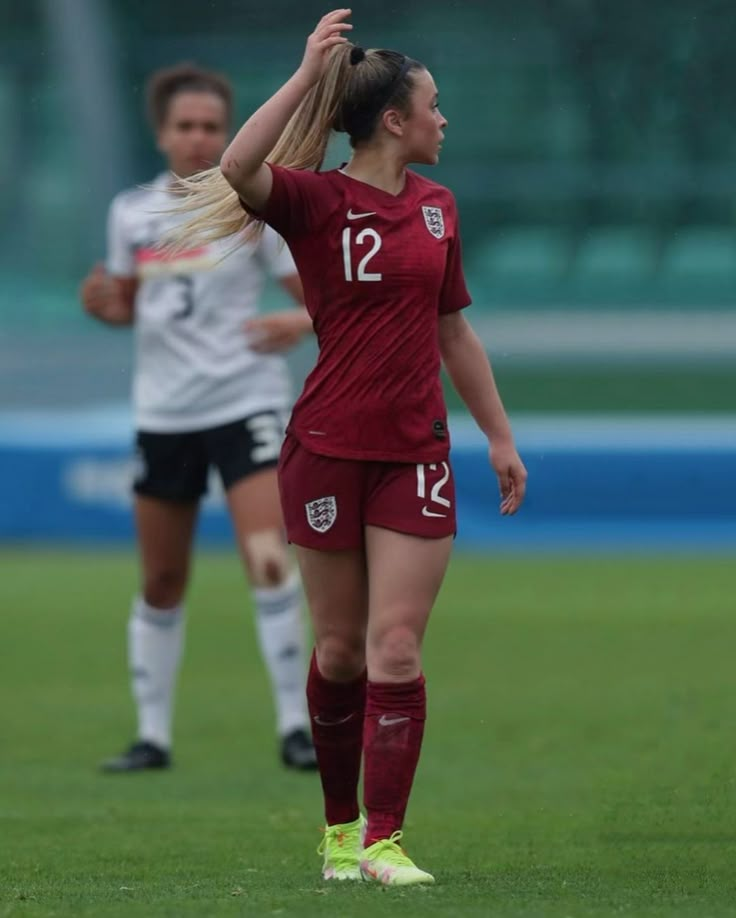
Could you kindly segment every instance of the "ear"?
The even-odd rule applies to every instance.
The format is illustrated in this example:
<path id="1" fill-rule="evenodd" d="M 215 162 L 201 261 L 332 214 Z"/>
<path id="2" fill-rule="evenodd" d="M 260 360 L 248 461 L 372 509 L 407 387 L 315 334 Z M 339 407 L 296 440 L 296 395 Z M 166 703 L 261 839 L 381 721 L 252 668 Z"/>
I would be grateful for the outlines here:
<path id="1" fill-rule="evenodd" d="M 389 109 L 382 114 L 382 121 L 385 128 L 388 132 L 397 137 L 403 136 L 403 126 L 405 118 L 399 110 Z"/>

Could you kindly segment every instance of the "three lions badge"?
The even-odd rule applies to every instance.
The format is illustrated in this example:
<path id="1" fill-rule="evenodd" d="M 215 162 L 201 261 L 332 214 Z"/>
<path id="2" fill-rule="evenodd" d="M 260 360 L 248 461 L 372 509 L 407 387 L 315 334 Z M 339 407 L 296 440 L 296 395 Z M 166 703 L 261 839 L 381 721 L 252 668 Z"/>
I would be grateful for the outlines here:
<path id="1" fill-rule="evenodd" d="M 435 238 L 439 239 L 443 238 L 445 231 L 443 216 L 441 208 L 430 206 L 422 206 L 425 223 L 428 230 Z"/>
<path id="2" fill-rule="evenodd" d="M 305 503 L 305 508 L 308 522 L 311 528 L 320 533 L 325 532 L 331 528 L 337 516 L 337 511 L 336 500 L 334 496 L 328 496 Z"/>

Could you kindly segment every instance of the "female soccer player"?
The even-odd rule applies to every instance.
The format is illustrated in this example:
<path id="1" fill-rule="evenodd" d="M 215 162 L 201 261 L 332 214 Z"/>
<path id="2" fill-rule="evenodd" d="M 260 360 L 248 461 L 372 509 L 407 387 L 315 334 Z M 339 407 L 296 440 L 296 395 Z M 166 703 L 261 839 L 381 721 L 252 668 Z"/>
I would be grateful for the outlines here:
<path id="1" fill-rule="evenodd" d="M 218 468 L 257 610 L 257 631 L 274 690 L 282 762 L 296 769 L 317 768 L 304 697 L 304 642 L 297 575 L 290 563 L 280 510 L 276 467 L 282 439 L 282 418 L 289 402 L 289 379 L 283 358 L 274 353 L 295 344 L 312 326 L 304 306 L 258 318 L 256 312 L 266 270 L 274 274 L 297 302 L 302 303 L 302 288 L 289 252 L 272 230 L 226 257 L 230 243 L 203 246 L 164 258 L 158 244 L 172 224 L 172 173 L 186 177 L 218 161 L 227 143 L 232 101 L 231 85 L 221 76 L 188 64 L 154 73 L 148 85 L 148 102 L 157 142 L 170 167 L 147 188 L 123 192 L 113 200 L 109 214 L 107 267 L 94 269 L 82 284 L 81 298 L 88 313 L 111 324 L 135 323 L 136 351 L 134 394 L 138 456 L 135 511 L 142 568 L 142 591 L 133 604 L 128 632 L 130 674 L 138 716 L 138 740 L 123 754 L 102 764 L 105 770 L 119 772 L 169 767 L 175 682 L 182 651 L 184 628 L 183 607 L 196 517 L 211 466 Z"/>
<path id="2" fill-rule="evenodd" d="M 308 679 L 307 694 L 325 801 L 324 878 L 360 878 L 395 885 L 433 882 L 431 875 L 415 866 L 398 843 L 424 731 L 425 689 L 420 653 L 424 629 L 447 566 L 456 525 L 448 430 L 440 380 L 440 359 L 489 442 L 491 462 L 500 482 L 502 515 L 516 512 L 523 500 L 526 478 L 484 349 L 460 311 L 471 302 L 463 278 L 456 207 L 451 192 L 407 169 L 408 163 L 436 164 L 447 122 L 438 109 L 435 82 L 423 65 L 394 51 L 355 48 L 344 36 L 349 9 L 326 14 L 308 39 L 303 61 L 292 77 L 246 122 L 223 155 L 220 166 L 181 186 L 193 196 L 183 205 L 191 220 L 172 237 L 175 247 L 190 238 L 216 238 L 255 220 L 265 222 L 284 236 L 295 258 L 319 342 L 320 356 L 293 411 L 279 465 L 279 480 L 288 536 L 296 546 L 317 642 Z M 318 172 L 331 129 L 348 132 L 354 155 L 342 169 Z M 356 796 L 362 752 L 364 767 L 365 827 Z"/>

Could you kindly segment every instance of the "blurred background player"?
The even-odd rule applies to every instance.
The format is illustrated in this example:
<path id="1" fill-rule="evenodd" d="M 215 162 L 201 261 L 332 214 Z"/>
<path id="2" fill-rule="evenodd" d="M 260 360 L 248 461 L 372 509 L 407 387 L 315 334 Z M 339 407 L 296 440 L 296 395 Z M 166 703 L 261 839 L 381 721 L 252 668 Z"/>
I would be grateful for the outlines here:
<path id="1" fill-rule="evenodd" d="M 113 325 L 135 324 L 136 354 L 134 397 L 138 463 L 135 485 L 135 516 L 142 569 L 142 590 L 133 603 L 128 630 L 129 667 L 138 716 L 138 736 L 127 752 L 102 764 L 104 771 L 121 772 L 170 766 L 175 685 L 184 639 L 184 601 L 197 513 L 212 465 L 219 471 L 256 609 L 257 634 L 273 687 L 282 762 L 297 770 L 317 767 L 304 702 L 304 641 L 299 582 L 288 555 L 279 503 L 276 469 L 289 395 L 288 370 L 279 352 L 298 342 L 312 327 L 303 306 L 257 318 L 256 311 L 266 272 L 271 272 L 298 303 L 303 303 L 301 284 L 288 250 L 271 229 L 227 257 L 232 241 L 164 256 L 157 246 L 171 222 L 171 173 L 188 177 L 218 161 L 227 143 L 232 106 L 232 87 L 221 75 L 186 64 L 153 73 L 148 85 L 148 106 L 157 144 L 169 168 L 148 187 L 124 191 L 113 200 L 109 213 L 107 265 L 93 270 L 82 284 L 81 299 L 89 315 Z"/>
<path id="2" fill-rule="evenodd" d="M 394 51 L 361 49 L 346 41 L 348 9 L 324 16 L 308 39 L 301 67 L 243 126 L 224 154 L 221 166 L 179 184 L 193 195 L 180 209 L 197 211 L 173 236 L 178 240 L 227 236 L 245 221 L 239 202 L 283 235 L 294 254 L 319 340 L 319 360 L 293 410 L 278 469 L 288 537 L 295 544 L 317 640 L 306 689 L 325 800 L 326 830 L 322 846 L 324 879 L 365 879 L 395 886 L 433 882 L 433 876 L 417 867 L 398 844 L 424 733 L 426 700 L 420 650 L 430 612 L 444 577 L 457 525 L 446 413 L 440 380 L 440 360 L 487 439 L 501 494 L 501 514 L 514 514 L 524 499 L 526 477 L 484 348 L 461 312 L 470 302 L 463 274 L 457 211 L 450 191 L 406 168 L 409 163 L 437 164 L 447 122 L 440 112 L 434 79 L 422 64 Z M 333 128 L 347 132 L 354 153 L 342 169 L 318 172 Z M 367 822 L 364 826 L 356 795 L 362 755 Z"/>

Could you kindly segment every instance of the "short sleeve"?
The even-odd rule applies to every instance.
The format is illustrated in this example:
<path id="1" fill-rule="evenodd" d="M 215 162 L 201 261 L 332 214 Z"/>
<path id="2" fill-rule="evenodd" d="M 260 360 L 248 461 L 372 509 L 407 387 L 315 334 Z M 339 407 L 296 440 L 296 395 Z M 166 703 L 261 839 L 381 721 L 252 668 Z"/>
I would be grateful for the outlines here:
<path id="1" fill-rule="evenodd" d="M 296 274 L 297 270 L 290 251 L 285 242 L 270 226 L 266 226 L 258 242 L 257 257 L 269 273 L 276 278 L 281 278 Z"/>
<path id="2" fill-rule="evenodd" d="M 125 277 L 133 277 L 136 273 L 136 267 L 133 249 L 127 234 L 123 199 L 120 195 L 113 199 L 108 213 L 107 230 L 107 251 L 106 266 L 109 273 L 116 276 Z"/>
<path id="3" fill-rule="evenodd" d="M 449 241 L 447 258 L 445 268 L 445 273 L 439 299 L 439 313 L 444 314 L 458 311 L 468 306 L 472 301 L 466 286 L 463 269 L 461 245 L 458 222 L 455 217 L 455 232 Z"/>
<path id="4" fill-rule="evenodd" d="M 269 163 L 273 178 L 272 190 L 266 205 L 257 216 L 273 228 L 286 239 L 304 234 L 312 230 L 318 225 L 325 210 L 325 184 L 321 174 L 306 170 L 289 169 Z"/>

